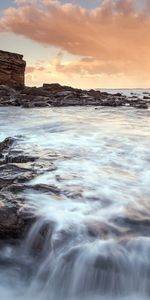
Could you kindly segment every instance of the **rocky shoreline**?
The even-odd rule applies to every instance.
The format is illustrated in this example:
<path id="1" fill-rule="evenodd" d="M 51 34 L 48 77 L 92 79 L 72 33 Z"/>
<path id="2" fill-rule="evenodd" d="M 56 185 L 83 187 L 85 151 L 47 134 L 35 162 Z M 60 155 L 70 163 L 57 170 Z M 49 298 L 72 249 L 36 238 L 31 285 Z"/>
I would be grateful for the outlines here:
<path id="1" fill-rule="evenodd" d="M 28 166 L 23 168 L 22 164 L 33 160 L 33 158 L 28 158 L 20 153 L 19 156 L 12 150 L 15 143 L 15 139 L 11 138 L 7 138 L 0 143 L 0 221 L 0 239 L 6 239 L 21 238 L 25 230 L 26 225 L 26 221 L 23 216 L 21 212 L 24 205 L 24 199 L 19 193 L 22 189 L 23 185 L 27 182 L 34 176 L 35 176 L 35 172 Z"/>
<path id="2" fill-rule="evenodd" d="M 112 94 L 106 92 L 102 92 L 97 90 L 86 90 L 78 89 L 66 86 L 62 86 L 59 84 L 43 84 L 43 87 L 24 87 L 20 90 L 9 87 L 5 85 L 0 85 L 0 106 L 19 106 L 24 108 L 47 107 L 53 107 L 76 106 L 93 106 L 98 107 L 98 106 L 121 107 L 132 107 L 144 109 L 148 109 L 150 104 L 150 94 L 145 94 L 140 98 L 134 94 L 130 97 L 125 96 L 120 93 Z"/>
<path id="3" fill-rule="evenodd" d="M 44 194 L 53 196 L 53 198 L 61 199 L 62 196 L 66 197 L 71 199 L 77 196 L 77 192 L 71 193 L 66 189 L 61 189 L 54 185 L 50 184 L 32 184 L 31 180 L 35 179 L 38 176 L 43 174 L 47 172 L 52 172 L 57 169 L 53 161 L 60 158 L 54 154 L 53 159 L 48 158 L 44 157 L 30 156 L 17 148 L 17 145 L 20 141 L 21 137 L 16 136 L 15 138 L 8 137 L 0 143 L 0 242 L 5 241 L 12 241 L 19 240 L 23 239 L 33 223 L 35 223 L 37 218 L 34 212 L 34 207 L 27 200 L 26 194 L 29 192 Z M 56 181 L 61 180 L 61 177 L 57 176 Z M 41 238 L 39 236 L 39 241 Z"/>
<path id="4" fill-rule="evenodd" d="M 36 207 L 28 201 L 29 194 L 36 193 L 41 197 L 44 195 L 52 196 L 52 198 L 58 200 L 67 199 L 72 200 L 77 198 L 83 199 L 82 190 L 78 190 L 75 186 L 71 192 L 69 186 L 59 187 L 59 182 L 64 179 L 59 175 L 54 175 L 55 178 L 58 185 L 38 183 L 33 181 L 32 180 L 48 172 L 52 172 L 57 170 L 55 163 L 55 161 L 60 158 L 54 153 L 53 158 L 30 155 L 18 149 L 17 146 L 20 142 L 21 137 L 17 136 L 14 138 L 8 137 L 0 143 L 0 243 L 5 241 L 12 242 L 18 241 L 25 238 L 32 225 L 38 222 L 39 217 L 36 213 Z M 99 224 L 87 224 L 88 233 L 90 237 L 101 236 L 107 237 L 111 231 L 114 235 L 114 237 L 119 238 L 127 237 L 133 234 L 141 233 L 144 236 L 149 236 L 149 231 L 150 221 L 141 212 L 141 219 L 131 213 L 131 214 L 118 218 L 112 218 L 112 224 L 109 226 L 103 222 Z M 41 243 L 45 237 L 47 231 L 47 227 L 52 226 L 51 221 L 48 221 L 47 226 L 45 226 L 36 241 L 36 250 L 41 248 Z M 64 157 L 64 159 L 70 159 L 69 155 L 68 157 Z M 125 225 L 124 232 L 121 230 Z"/>
<path id="5" fill-rule="evenodd" d="M 29 191 L 51 194 L 54 196 L 59 197 L 63 195 L 68 198 L 76 196 L 76 190 L 73 194 L 66 190 L 60 190 L 57 186 L 42 184 L 36 184 L 32 185 L 30 181 L 38 176 L 48 171 L 52 171 L 56 170 L 56 167 L 52 160 L 47 159 L 47 161 L 41 157 L 32 155 L 25 153 L 21 150 L 17 148 L 17 143 L 21 137 L 17 136 L 13 138 L 11 136 L 0 142 L 0 223 L 0 241 L 4 240 L 17 239 L 23 238 L 33 222 L 34 223 L 36 219 L 35 215 L 31 213 L 33 208 L 26 201 L 25 193 Z M 143 99 L 140 99 L 133 95 L 129 98 L 118 93 L 112 95 L 106 92 L 102 92 L 93 90 L 88 91 L 59 85 L 60 84 L 44 84 L 42 88 L 30 87 L 25 87 L 20 90 L 16 90 L 10 87 L 3 85 L 0 86 L 0 106 L 19 106 L 25 108 L 46 107 L 83 106 L 95 106 L 96 109 L 99 106 L 122 107 L 120 106 L 129 107 L 141 108 L 145 109 L 149 108 L 149 94 L 143 94 Z M 58 174 L 57 181 L 61 180 Z"/>
<path id="6" fill-rule="evenodd" d="M 54 164 L 49 162 L 47 166 L 37 157 L 29 156 L 21 151 L 16 150 L 15 146 L 17 143 L 18 137 L 14 138 L 7 137 L 4 141 L 0 142 L 0 241 L 2 240 L 19 239 L 23 238 L 26 232 L 35 220 L 35 216 L 31 212 L 31 206 L 26 203 L 25 195 L 24 192 L 28 190 L 41 191 L 54 194 L 59 194 L 60 192 L 58 188 L 54 186 L 40 185 L 36 184 L 32 186 L 33 185 L 28 185 L 29 181 L 39 175 L 46 171 L 50 171 L 55 170 Z"/>

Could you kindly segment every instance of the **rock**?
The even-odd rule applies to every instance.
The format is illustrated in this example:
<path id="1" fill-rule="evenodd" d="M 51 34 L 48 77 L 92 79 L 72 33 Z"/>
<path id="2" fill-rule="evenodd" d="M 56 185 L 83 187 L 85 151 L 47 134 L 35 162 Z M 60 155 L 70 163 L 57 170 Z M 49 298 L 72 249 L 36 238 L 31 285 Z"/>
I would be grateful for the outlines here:
<path id="1" fill-rule="evenodd" d="M 5 85 L 16 88 L 22 88 L 24 85 L 24 76 L 26 63 L 25 62 L 23 59 L 23 56 L 19 54 L 8 52 L 0 50 L 0 83 L 1 85 Z"/>
<path id="2" fill-rule="evenodd" d="M 33 104 L 28 101 L 24 102 L 22 104 L 23 109 L 24 108 L 33 108 L 35 106 Z"/>
<path id="3" fill-rule="evenodd" d="M 15 156 L 11 155 L 7 155 L 5 158 L 5 163 L 18 163 L 16 164 L 22 163 L 33 162 L 37 159 L 36 157 L 21 155 Z"/>
<path id="4" fill-rule="evenodd" d="M 3 204 L 4 207 L 1 207 L 0 210 L 0 221 L 1 219 L 0 226 L 0 237 L 1 239 L 5 239 L 10 237 L 12 238 L 16 237 L 21 236 L 23 230 L 24 224 L 22 220 L 18 218 L 17 214 L 17 210 L 13 207 L 7 207 L 7 206 Z"/>
<path id="5" fill-rule="evenodd" d="M 10 148 L 10 147 L 14 142 L 16 140 L 10 137 L 9 137 L 4 140 L 5 141 L 0 142 L 0 153 L 5 150 Z"/>
<path id="6" fill-rule="evenodd" d="M 33 211 L 33 206 L 26 203 L 26 192 L 30 192 L 30 190 L 39 191 L 39 192 L 49 194 L 58 197 L 60 194 L 60 190 L 56 187 L 52 185 L 37 184 L 33 185 L 29 184 L 30 180 L 35 178 L 38 175 L 43 174 L 43 170 L 52 171 L 56 169 L 53 163 L 43 159 L 40 160 L 38 157 L 34 157 L 27 155 L 21 151 L 15 150 L 14 147 L 17 143 L 17 138 L 23 138 L 18 136 L 14 139 L 10 137 L 1 142 L 0 145 L 1 162 L 0 169 L 0 240 L 9 239 L 18 239 L 22 238 L 29 229 L 32 224 L 36 221 L 36 217 L 30 212 Z"/>
<path id="7" fill-rule="evenodd" d="M 61 193 L 60 189 L 53 185 L 40 184 L 36 184 L 34 185 L 28 185 L 28 186 L 27 188 L 36 190 L 37 191 L 41 191 L 39 192 L 50 194 L 52 193 L 58 195 Z"/>
<path id="8" fill-rule="evenodd" d="M 99 90 L 83 90 L 75 88 L 68 86 L 63 86 L 58 83 L 44 83 L 42 87 L 24 87 L 24 76 L 26 64 L 27 63 L 23 60 L 23 56 L 19 54 L 3 51 L 1 49 L 0 54 L 0 106 L 20 106 L 24 108 L 45 107 L 77 106 L 75 105 L 82 106 L 92 105 L 95 106 L 113 106 L 111 107 L 125 106 L 129 105 L 138 108 L 149 108 L 148 99 L 150 99 L 149 93 L 145 92 L 145 96 L 143 96 L 143 99 L 138 99 L 134 92 L 132 97 L 136 97 L 136 99 L 130 97 L 128 98 L 120 93 L 110 94 L 107 92 L 102 92 Z"/>
<path id="9" fill-rule="evenodd" d="M 110 94 L 106 92 L 101 92 L 98 90 L 83 90 L 70 87 L 66 86 L 62 86 L 59 84 L 43 84 L 43 87 L 25 87 L 19 91 L 10 89 L 10 87 L 0 86 L 0 106 L 4 105 L 7 106 L 11 105 L 16 106 L 20 106 L 24 108 L 47 107 L 54 107 L 77 106 L 111 106 L 109 107 L 130 106 L 140 108 L 149 108 L 149 103 L 147 98 L 147 102 L 139 98 L 135 98 L 124 96 L 119 93 L 114 94 Z"/>
<path id="10" fill-rule="evenodd" d="M 11 163 L 22 163 L 33 162 L 38 158 L 36 157 L 28 156 L 23 154 L 19 152 L 11 151 L 11 146 L 14 144 L 15 140 L 14 138 L 9 137 L 4 140 L 5 141 L 0 142 L 0 165 Z"/>
<path id="11" fill-rule="evenodd" d="M 137 95 L 133 95 L 129 98 L 137 100 L 138 99 Z M 131 94 L 132 94 L 132 93 L 131 92 Z"/>
<path id="12" fill-rule="evenodd" d="M 122 97 L 122 94 L 120 93 L 115 93 L 114 96 L 116 97 L 120 96 L 118 97 Z"/>
<path id="13" fill-rule="evenodd" d="M 25 168 L 17 166 L 18 165 L 12 164 L 2 164 L 4 165 L 0 166 L 0 189 L 1 189 L 15 182 L 25 182 L 31 179 L 33 179 L 36 174 L 35 172 L 30 169 Z"/>
<path id="14" fill-rule="evenodd" d="M 114 97 L 109 97 L 103 100 L 102 101 L 102 105 L 105 106 L 110 106 L 114 107 L 123 106 L 124 104 L 124 99 L 123 98 L 119 99 Z"/>
<path id="15" fill-rule="evenodd" d="M 58 92 L 67 91 L 65 90 L 70 91 L 74 90 L 74 88 L 66 86 L 61 86 L 60 84 L 56 83 L 48 84 L 44 83 L 43 85 L 43 89 L 54 93 Z"/>
<path id="16" fill-rule="evenodd" d="M 150 100 L 150 96 L 143 96 L 143 99 L 146 100 Z"/>
<path id="17" fill-rule="evenodd" d="M 19 197 L 11 195 L 12 194 L 6 193 L 2 194 L 1 192 L 0 197 L 0 240 L 9 239 L 22 239 L 26 232 L 34 221 L 35 221 L 35 217 L 29 213 L 27 215 L 27 211 L 30 212 L 30 206 L 26 207 L 26 214 L 23 214 L 22 211 L 24 204 L 21 198 L 19 201 Z"/>
<path id="18" fill-rule="evenodd" d="M 134 106 L 135 108 L 144 109 L 148 109 L 149 107 L 147 103 L 145 102 L 141 102 L 143 101 L 139 102 L 138 102 L 131 106 Z"/>

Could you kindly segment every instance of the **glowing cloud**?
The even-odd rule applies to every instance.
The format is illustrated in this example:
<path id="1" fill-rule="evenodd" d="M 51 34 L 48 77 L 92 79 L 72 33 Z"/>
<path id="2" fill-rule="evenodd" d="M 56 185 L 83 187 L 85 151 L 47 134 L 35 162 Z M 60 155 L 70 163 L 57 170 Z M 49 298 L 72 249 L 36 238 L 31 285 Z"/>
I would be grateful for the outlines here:
<path id="1" fill-rule="evenodd" d="M 55 71 L 69 76 L 69 74 L 79 74 L 83 76 L 90 75 L 97 75 L 104 74 L 109 75 L 118 74 L 124 74 L 124 76 L 137 78 L 137 82 L 145 76 L 149 76 L 150 70 L 150 61 L 149 57 L 150 49 L 150 0 L 143 2 L 142 7 L 137 6 L 137 1 L 131 0 L 103 0 L 96 9 L 88 9 L 84 8 L 79 5 L 74 5 L 70 3 L 63 4 L 59 1 L 51 0 L 31 1 L 17 0 L 18 7 L 6 9 L 4 15 L 0 21 L 0 30 L 14 33 L 23 36 L 40 43 L 57 47 L 74 55 L 83 57 L 82 59 L 66 64 L 60 58 L 55 65 Z"/>

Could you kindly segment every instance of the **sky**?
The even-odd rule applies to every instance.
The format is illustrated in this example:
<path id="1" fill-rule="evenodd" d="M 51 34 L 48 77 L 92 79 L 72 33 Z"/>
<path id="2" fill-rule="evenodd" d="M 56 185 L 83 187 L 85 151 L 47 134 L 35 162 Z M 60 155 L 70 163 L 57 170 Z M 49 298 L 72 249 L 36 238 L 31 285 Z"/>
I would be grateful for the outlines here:
<path id="1" fill-rule="evenodd" d="M 22 53 L 27 63 L 26 74 L 26 85 L 39 86 L 44 83 L 51 83 L 58 82 L 61 84 L 82 88 L 150 88 L 150 0 L 42 0 L 0 0 L 0 49 L 12 52 Z"/>

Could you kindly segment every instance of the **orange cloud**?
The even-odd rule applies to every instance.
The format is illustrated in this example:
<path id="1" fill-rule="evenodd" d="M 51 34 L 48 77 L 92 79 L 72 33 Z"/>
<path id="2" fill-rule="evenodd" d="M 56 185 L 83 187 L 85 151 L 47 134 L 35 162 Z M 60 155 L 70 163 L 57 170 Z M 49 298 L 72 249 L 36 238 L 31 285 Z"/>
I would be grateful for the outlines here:
<path id="1" fill-rule="evenodd" d="M 36 65 L 34 66 L 27 66 L 26 69 L 26 74 L 28 74 L 39 71 L 44 71 L 47 69 L 45 67 Z"/>
<path id="2" fill-rule="evenodd" d="M 29 74 L 34 72 L 35 71 L 35 67 L 29 66 L 27 66 L 26 69 L 26 74 Z"/>
<path id="3" fill-rule="evenodd" d="M 78 73 L 82 75 L 91 74 L 118 74 L 122 73 L 128 76 L 136 76 L 142 80 L 143 73 L 149 75 L 150 69 L 150 61 L 149 57 L 150 49 L 150 1 L 146 0 L 143 4 L 143 9 L 137 8 L 137 0 L 103 0 L 100 6 L 92 10 L 84 8 L 78 5 L 74 5 L 69 3 L 63 5 L 60 1 L 54 0 L 28 1 L 33 3 L 27 4 L 25 0 L 16 0 L 23 3 L 19 7 L 7 9 L 0 21 L 0 29 L 3 31 L 11 32 L 31 39 L 45 45 L 53 45 L 74 55 L 79 55 L 85 58 L 78 61 L 70 63 L 65 63 L 58 60 L 55 64 L 55 69 L 58 73 L 71 74 Z"/>

